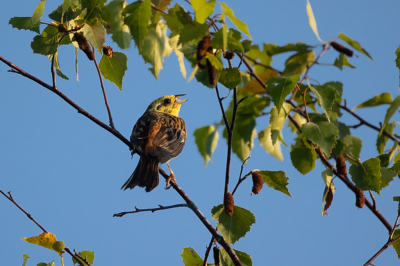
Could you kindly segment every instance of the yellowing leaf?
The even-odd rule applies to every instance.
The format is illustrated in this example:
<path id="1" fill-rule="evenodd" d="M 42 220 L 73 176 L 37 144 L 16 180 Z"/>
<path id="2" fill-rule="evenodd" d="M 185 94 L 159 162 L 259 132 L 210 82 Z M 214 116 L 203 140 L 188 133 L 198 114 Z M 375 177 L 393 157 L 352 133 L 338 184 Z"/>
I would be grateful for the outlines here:
<path id="1" fill-rule="evenodd" d="M 204 0 L 192 0 L 191 2 L 192 6 L 195 11 L 195 17 L 197 22 L 201 24 L 205 22 L 206 18 L 211 15 L 214 11 L 216 0 L 212 0 L 208 1 Z"/>
<path id="2" fill-rule="evenodd" d="M 307 0 L 306 11 L 307 9 L 307 14 L 309 18 L 309 24 L 312 29 L 314 33 L 317 37 L 320 42 L 324 43 L 325 42 L 321 40 L 319 36 L 317 28 L 317 24 L 311 7 L 309 0 Z"/>
<path id="3" fill-rule="evenodd" d="M 236 27 L 244 33 L 251 38 L 252 38 L 250 34 L 247 26 L 246 23 L 245 23 L 234 16 L 234 13 L 232 9 L 228 7 L 225 3 L 220 2 L 223 16 L 221 16 L 222 20 L 224 20 L 224 16 L 227 16 L 232 22 Z"/>
<path id="4" fill-rule="evenodd" d="M 261 86 L 257 80 L 253 79 L 244 87 L 243 86 L 242 92 L 251 92 L 255 94 L 263 92 L 265 92 L 265 89 Z M 270 69 L 267 69 L 265 72 L 259 75 L 260 79 L 264 82 L 268 79 L 272 77 L 276 77 L 278 76 L 278 72 L 274 70 Z"/>
<path id="5" fill-rule="evenodd" d="M 60 255 L 61 257 L 64 252 L 63 250 L 66 244 L 62 241 L 57 241 L 56 236 L 49 232 L 45 232 L 47 233 L 42 233 L 37 236 L 35 236 L 28 238 L 21 239 L 29 243 L 35 244 L 54 251 Z"/>

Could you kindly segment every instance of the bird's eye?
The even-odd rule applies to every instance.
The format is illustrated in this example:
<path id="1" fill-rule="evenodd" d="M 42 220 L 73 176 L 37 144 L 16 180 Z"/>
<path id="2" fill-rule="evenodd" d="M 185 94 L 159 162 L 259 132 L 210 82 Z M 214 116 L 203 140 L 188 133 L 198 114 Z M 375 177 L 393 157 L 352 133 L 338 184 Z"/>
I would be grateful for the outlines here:
<path id="1" fill-rule="evenodd" d="M 170 98 L 166 98 L 164 101 L 164 104 L 170 104 L 171 103 L 171 99 Z"/>

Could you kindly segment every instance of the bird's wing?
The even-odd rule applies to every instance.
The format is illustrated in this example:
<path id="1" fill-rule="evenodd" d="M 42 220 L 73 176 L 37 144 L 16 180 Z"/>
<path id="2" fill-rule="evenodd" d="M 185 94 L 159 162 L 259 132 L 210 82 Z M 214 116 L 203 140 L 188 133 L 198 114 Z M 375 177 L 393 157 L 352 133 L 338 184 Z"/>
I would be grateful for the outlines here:
<path id="1" fill-rule="evenodd" d="M 178 123 L 174 123 L 170 124 L 166 123 L 162 126 L 156 135 L 153 141 L 153 145 L 157 148 L 151 154 L 159 158 L 160 163 L 164 163 L 177 156 L 180 154 L 184 146 L 186 139 L 186 129 L 184 121 L 179 118 Z"/>
<path id="2" fill-rule="evenodd" d="M 134 127 L 131 134 L 130 141 L 133 145 L 136 148 L 140 150 L 144 144 L 144 140 L 145 140 L 152 137 L 152 136 L 156 135 L 161 126 L 161 123 L 158 117 L 152 113 L 148 112 L 146 112 L 139 118 Z"/>

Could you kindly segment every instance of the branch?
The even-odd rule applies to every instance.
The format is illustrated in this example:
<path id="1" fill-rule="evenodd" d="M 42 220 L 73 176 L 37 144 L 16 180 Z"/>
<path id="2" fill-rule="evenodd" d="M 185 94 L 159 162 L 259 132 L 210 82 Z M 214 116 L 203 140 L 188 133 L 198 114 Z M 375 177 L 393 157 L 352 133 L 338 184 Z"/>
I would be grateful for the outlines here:
<path id="1" fill-rule="evenodd" d="M 362 125 L 365 125 L 379 132 L 381 131 L 381 129 L 371 124 L 356 114 L 351 110 L 348 108 L 346 104 L 344 105 L 340 105 L 338 104 L 337 106 L 342 109 L 346 111 L 360 121 L 361 122 L 357 125 L 351 127 L 356 128 Z M 383 130 L 382 133 L 384 135 L 394 141 L 400 144 L 400 142 L 392 135 L 387 132 L 388 131 Z"/>
<path id="2" fill-rule="evenodd" d="M 212 245 L 214 241 L 214 237 L 212 237 L 208 246 L 207 247 L 205 255 L 203 262 L 203 266 L 206 266 L 207 265 L 207 261 Z"/>
<path id="3" fill-rule="evenodd" d="M 254 59 L 253 59 L 246 55 L 244 55 L 244 57 L 254 63 L 254 65 L 259 65 L 265 68 L 273 70 L 279 73 L 280 74 L 284 73 L 283 72 L 275 69 L 272 67 L 261 63 Z"/>
<path id="4" fill-rule="evenodd" d="M 47 232 L 32 216 L 32 215 L 27 212 L 20 206 L 16 203 L 12 196 L 11 191 L 7 193 L 10 195 L 8 197 L 1 189 L 0 192 L 2 194 L 9 200 L 25 214 L 31 220 L 45 233 L 47 233 Z"/>
<path id="5" fill-rule="evenodd" d="M 121 217 L 127 214 L 134 213 L 136 213 L 150 211 L 153 213 L 156 211 L 170 209 L 180 207 L 188 207 L 188 205 L 186 204 L 178 204 L 174 205 L 166 206 L 159 205 L 159 207 L 158 208 L 142 209 L 137 208 L 137 206 L 135 206 L 135 211 L 131 211 L 118 213 L 114 214 L 113 217 Z"/>
<path id="6" fill-rule="evenodd" d="M 48 231 L 43 228 L 33 217 L 32 215 L 27 212 L 18 204 L 16 202 L 12 196 L 11 192 L 8 192 L 9 196 L 7 196 L 1 189 L 0 192 L 2 194 L 9 200 L 25 214 L 31 220 L 45 233 L 48 233 Z M 79 262 L 79 259 L 71 253 L 67 247 L 65 247 L 64 250 L 65 250 L 73 257 Z M 84 265 L 80 263 L 81 266 L 85 266 Z M 86 264 L 88 265 L 90 266 L 90 264 Z"/>
<path id="7" fill-rule="evenodd" d="M 74 250 L 75 256 L 79 257 L 79 259 L 80 259 L 85 263 L 87 264 L 85 265 L 91 266 L 91 264 L 87 261 L 87 257 L 83 258 L 82 257 L 74 248 L 73 252 Z"/>
<path id="8" fill-rule="evenodd" d="M 184 199 L 188 206 L 195 214 L 212 235 L 215 239 L 225 250 L 236 266 L 242 266 L 241 262 L 240 261 L 232 248 L 217 231 L 210 223 L 197 207 L 194 203 L 186 194 L 175 182 L 171 181 L 170 184 L 183 199 Z M 166 180 L 170 177 L 169 176 L 165 171 L 160 168 L 159 172 Z"/>
<path id="9" fill-rule="evenodd" d="M 107 125 L 89 113 L 70 99 L 60 91 L 54 88 L 48 84 L 33 76 L 12 63 L 1 56 L 0 57 L 0 61 L 4 62 L 7 65 L 12 68 L 9 72 L 16 73 L 21 75 L 27 78 L 32 80 L 47 89 L 56 94 L 75 109 L 81 114 L 85 116 L 98 125 L 112 134 L 119 139 L 129 147 L 133 149 L 132 144 L 122 135 L 116 130 Z"/>
<path id="10" fill-rule="evenodd" d="M 167 16 L 169 16 L 169 14 L 165 12 L 156 6 L 152 3 L 151 2 L 151 7 L 155 10 L 160 12 Z"/>
<path id="11" fill-rule="evenodd" d="M 101 86 L 105 103 L 107 110 L 109 118 L 109 123 L 111 127 L 111 128 L 115 129 L 111 114 L 110 108 L 109 107 L 107 98 L 103 82 L 101 73 L 97 63 L 97 61 L 95 57 L 95 50 L 93 46 L 92 47 L 92 48 L 94 56 L 94 60 L 93 60 L 96 67 L 98 73 Z"/>
<path id="12" fill-rule="evenodd" d="M 69 254 L 78 262 L 80 266 L 84 266 L 86 265 L 82 264 L 81 260 L 76 256 L 72 253 L 68 247 L 65 247 L 64 250 Z"/>

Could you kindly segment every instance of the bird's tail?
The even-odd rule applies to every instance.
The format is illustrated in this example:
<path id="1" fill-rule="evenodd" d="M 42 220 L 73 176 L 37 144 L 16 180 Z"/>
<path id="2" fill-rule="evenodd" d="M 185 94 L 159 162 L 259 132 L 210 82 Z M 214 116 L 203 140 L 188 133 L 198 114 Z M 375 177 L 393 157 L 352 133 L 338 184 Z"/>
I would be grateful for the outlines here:
<path id="1" fill-rule="evenodd" d="M 158 166 L 159 162 L 157 157 L 149 156 L 142 155 L 137 166 L 135 170 L 130 177 L 124 184 L 121 189 L 125 190 L 129 188 L 132 189 L 136 186 L 145 187 L 146 192 L 149 192 L 158 186 L 159 182 L 159 168 Z"/>

